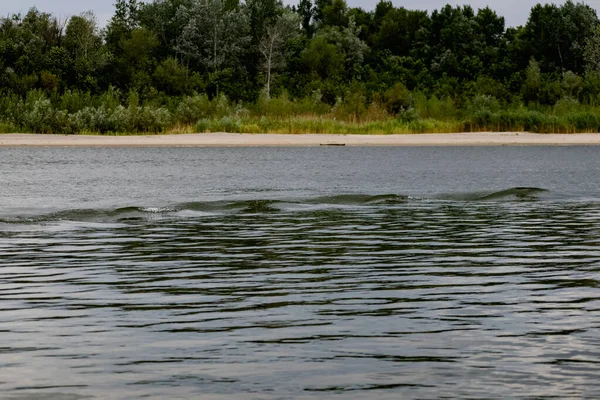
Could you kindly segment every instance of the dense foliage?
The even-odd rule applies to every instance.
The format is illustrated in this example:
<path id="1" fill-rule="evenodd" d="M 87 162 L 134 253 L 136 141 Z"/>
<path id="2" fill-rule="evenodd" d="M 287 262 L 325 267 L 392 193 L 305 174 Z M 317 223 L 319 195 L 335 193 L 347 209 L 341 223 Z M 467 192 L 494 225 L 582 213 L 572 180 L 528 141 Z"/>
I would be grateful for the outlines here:
<path id="1" fill-rule="evenodd" d="M 0 131 L 24 130 L 38 132 L 146 132 L 208 130 L 290 132 L 409 132 L 473 130 L 600 131 L 600 23 L 594 9 L 581 3 L 534 5 L 525 26 L 507 28 L 503 18 L 487 7 L 476 11 L 468 6 L 447 6 L 431 13 L 394 7 L 391 1 L 380 1 L 372 11 L 348 7 L 344 0 L 301 0 L 296 7 L 286 7 L 278 0 L 159 0 L 143 3 L 134 0 L 116 0 L 114 17 L 101 30 L 92 11 L 65 20 L 32 8 L 26 15 L 13 15 L 0 19 Z"/>

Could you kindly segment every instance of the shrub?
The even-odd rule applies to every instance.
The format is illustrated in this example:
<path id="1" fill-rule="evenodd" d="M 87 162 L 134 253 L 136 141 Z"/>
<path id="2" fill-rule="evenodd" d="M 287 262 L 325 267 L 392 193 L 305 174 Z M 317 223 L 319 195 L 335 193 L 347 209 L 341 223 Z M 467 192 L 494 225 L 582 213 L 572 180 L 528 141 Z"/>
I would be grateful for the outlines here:
<path id="1" fill-rule="evenodd" d="M 214 132 L 241 133 L 241 124 L 240 120 L 232 118 L 228 116 L 215 121 L 212 121 L 210 129 Z"/>
<path id="2" fill-rule="evenodd" d="M 385 93 L 385 105 L 387 110 L 392 114 L 396 114 L 402 110 L 402 109 L 406 109 L 412 106 L 412 96 L 411 92 L 407 89 L 405 85 L 401 83 L 398 83 Z"/>
<path id="3" fill-rule="evenodd" d="M 261 115 L 278 116 L 276 117 L 289 116 L 295 114 L 295 104 L 291 102 L 286 91 L 277 96 L 278 97 L 268 98 L 263 92 L 257 102 L 256 106 L 256 110 L 257 114 Z"/>
<path id="4" fill-rule="evenodd" d="M 164 131 L 170 123 L 171 115 L 167 109 L 163 108 L 158 108 L 147 106 L 140 107 L 130 106 L 128 109 L 130 119 L 131 129 L 129 130 L 136 132 L 151 132 L 156 133 Z"/>
<path id="5" fill-rule="evenodd" d="M 419 118 L 418 112 L 412 107 L 408 107 L 410 108 L 400 110 L 397 115 L 398 120 L 402 122 L 409 122 L 418 120 Z"/>
<path id="6" fill-rule="evenodd" d="M 175 114 L 175 118 L 180 122 L 185 123 L 191 123 L 200 119 L 210 116 L 212 112 L 212 105 L 206 94 L 196 94 L 198 95 L 184 97 L 177 107 Z"/>
<path id="7" fill-rule="evenodd" d="M 93 105 L 98 106 L 103 106 L 109 109 L 113 109 L 121 104 L 121 93 L 119 89 L 112 87 L 114 86 L 109 86 L 109 88 L 99 97 L 97 101 L 95 101 Z"/>
<path id="8" fill-rule="evenodd" d="M 73 133 L 73 127 L 69 120 L 67 112 L 63 110 L 58 110 L 54 108 L 50 100 L 41 91 L 30 91 L 27 95 L 23 105 L 20 117 L 17 125 L 29 132 L 38 133 Z"/>
<path id="9" fill-rule="evenodd" d="M 266 133 L 270 132 L 273 128 L 274 130 L 277 125 L 272 119 L 268 117 L 262 116 L 257 123 L 258 126 L 260 131 Z"/>
<path id="10" fill-rule="evenodd" d="M 84 92 L 67 90 L 60 96 L 58 98 L 56 102 L 61 110 L 65 110 L 69 113 L 74 113 L 92 104 L 92 97 L 90 92 Z"/>
<path id="11" fill-rule="evenodd" d="M 123 131 L 126 129 L 128 116 L 124 110 L 126 109 L 121 106 L 112 111 L 103 106 L 97 108 L 91 107 L 86 107 L 83 109 L 70 116 L 70 120 L 78 132 L 86 131 L 102 133 Z"/>
<path id="12" fill-rule="evenodd" d="M 356 82 L 353 82 L 341 102 L 336 103 L 335 110 L 335 115 L 339 118 L 353 121 L 362 120 L 365 116 L 367 111 L 366 106 L 366 95 L 364 87 L 360 84 Z"/>
<path id="13" fill-rule="evenodd" d="M 488 95 L 476 95 L 471 101 L 468 108 L 470 112 L 474 114 L 484 112 L 496 112 L 500 110 L 500 105 L 498 101 L 494 96 Z"/>
<path id="14" fill-rule="evenodd" d="M 580 105 L 579 101 L 572 97 L 567 96 L 562 98 L 554 105 L 553 110 L 554 115 L 565 115 L 580 109 Z"/>
<path id="15" fill-rule="evenodd" d="M 448 97 L 441 99 L 434 95 L 428 99 L 423 93 L 417 93 L 414 97 L 414 107 L 421 118 L 432 118 L 442 120 L 456 118 L 459 113 L 452 98 Z"/>
<path id="16" fill-rule="evenodd" d="M 206 119 L 201 119 L 196 122 L 195 127 L 195 131 L 199 133 L 202 133 L 209 132 L 211 124 L 210 120 Z"/>
<path id="17" fill-rule="evenodd" d="M 230 104 L 227 96 L 221 93 L 212 100 L 212 108 L 213 114 L 216 118 L 223 117 L 230 115 L 231 111 Z"/>

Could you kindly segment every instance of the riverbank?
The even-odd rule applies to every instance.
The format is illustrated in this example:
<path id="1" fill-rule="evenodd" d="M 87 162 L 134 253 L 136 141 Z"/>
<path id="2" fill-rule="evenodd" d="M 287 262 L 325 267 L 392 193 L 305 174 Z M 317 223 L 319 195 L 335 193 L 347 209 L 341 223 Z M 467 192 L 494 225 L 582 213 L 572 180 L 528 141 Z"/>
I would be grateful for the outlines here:
<path id="1" fill-rule="evenodd" d="M 34 146 L 71 146 L 160 147 L 234 147 L 289 146 L 483 146 L 565 145 L 600 145 L 600 134 L 542 134 L 517 132 L 505 133 L 484 133 L 413 134 L 389 135 L 356 135 L 310 134 L 291 135 L 287 134 L 248 134 L 214 133 L 162 135 L 101 136 L 95 135 L 12 134 L 0 134 L 0 146 L 5 147 Z"/>

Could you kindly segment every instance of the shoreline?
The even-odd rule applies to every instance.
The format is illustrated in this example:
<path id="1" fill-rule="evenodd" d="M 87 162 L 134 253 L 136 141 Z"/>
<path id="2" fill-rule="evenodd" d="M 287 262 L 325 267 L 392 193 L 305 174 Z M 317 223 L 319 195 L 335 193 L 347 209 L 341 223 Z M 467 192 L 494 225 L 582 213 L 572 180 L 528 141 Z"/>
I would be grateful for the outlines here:
<path id="1" fill-rule="evenodd" d="M 543 134 L 520 132 L 482 132 L 480 133 L 412 134 L 384 135 L 304 134 L 260 134 L 218 133 L 110 136 L 94 135 L 25 134 L 0 134 L 0 147 L 166 147 L 305 147 L 328 146 L 517 146 L 540 145 L 545 146 L 600 145 L 600 134 L 594 133 L 562 134 Z"/>

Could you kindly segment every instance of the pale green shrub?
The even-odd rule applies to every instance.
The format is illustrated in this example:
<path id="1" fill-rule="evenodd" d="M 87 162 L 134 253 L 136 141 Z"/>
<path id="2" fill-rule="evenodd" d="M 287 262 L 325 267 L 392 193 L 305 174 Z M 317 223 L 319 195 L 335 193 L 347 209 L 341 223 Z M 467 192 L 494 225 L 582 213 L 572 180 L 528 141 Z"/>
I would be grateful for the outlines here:
<path id="1" fill-rule="evenodd" d="M 177 107 L 175 112 L 175 116 L 178 121 L 184 123 L 191 123 L 199 119 L 208 117 L 212 112 L 212 105 L 206 94 L 199 94 L 201 95 L 189 96 L 184 97 Z"/>

